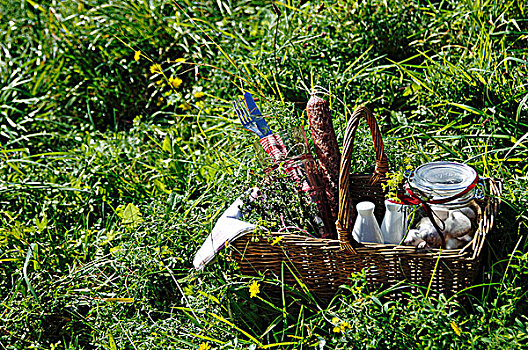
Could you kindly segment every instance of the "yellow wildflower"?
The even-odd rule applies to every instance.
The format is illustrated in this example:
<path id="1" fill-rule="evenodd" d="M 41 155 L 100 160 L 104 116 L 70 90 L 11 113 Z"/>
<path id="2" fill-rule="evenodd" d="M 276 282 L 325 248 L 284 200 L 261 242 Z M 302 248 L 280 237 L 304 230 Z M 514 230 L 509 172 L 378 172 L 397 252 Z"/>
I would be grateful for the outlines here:
<path id="1" fill-rule="evenodd" d="M 139 60 L 141 55 L 141 51 L 137 50 L 139 51 L 135 51 L 134 58 L 135 61 L 138 61 Z"/>
<path id="2" fill-rule="evenodd" d="M 210 350 L 211 348 L 211 347 L 208 343 L 202 342 L 199 346 L 198 350 Z"/>
<path id="3" fill-rule="evenodd" d="M 185 58 L 179 58 L 174 61 L 178 63 L 179 62 L 185 62 Z"/>
<path id="4" fill-rule="evenodd" d="M 181 104 L 178 106 L 184 110 L 190 110 L 192 107 L 189 103 L 185 102 Z"/>
<path id="5" fill-rule="evenodd" d="M 205 94 L 201 91 L 197 92 L 193 95 L 197 98 L 200 98 L 204 96 Z"/>
<path id="6" fill-rule="evenodd" d="M 161 73 L 162 73 L 162 70 L 161 65 L 160 65 L 156 63 L 154 64 L 150 67 L 150 71 L 152 74 Z"/>
<path id="7" fill-rule="evenodd" d="M 253 281 L 249 288 L 250 296 L 252 298 L 257 296 L 260 292 L 259 288 L 260 286 L 258 282 L 254 281 Z"/>
<path id="8" fill-rule="evenodd" d="M 271 244 L 272 246 L 276 244 L 282 240 L 284 236 L 279 236 L 275 238 L 274 238 Z"/>
<path id="9" fill-rule="evenodd" d="M 350 329 L 352 327 L 351 326 L 348 322 L 344 321 L 339 321 L 341 320 L 337 317 L 333 317 L 332 320 L 333 328 L 333 332 L 336 333 L 344 333 L 346 329 Z"/>
<path id="10" fill-rule="evenodd" d="M 205 107 L 205 102 L 203 101 L 197 101 L 195 104 L 196 107 L 201 110 L 202 109 Z"/>
<path id="11" fill-rule="evenodd" d="M 170 84 L 173 88 L 177 88 L 182 84 L 182 80 L 179 78 L 170 77 L 169 80 L 169 86 Z"/>
<path id="12" fill-rule="evenodd" d="M 157 106 L 159 106 L 163 103 L 164 99 L 163 97 L 159 97 L 157 102 Z"/>

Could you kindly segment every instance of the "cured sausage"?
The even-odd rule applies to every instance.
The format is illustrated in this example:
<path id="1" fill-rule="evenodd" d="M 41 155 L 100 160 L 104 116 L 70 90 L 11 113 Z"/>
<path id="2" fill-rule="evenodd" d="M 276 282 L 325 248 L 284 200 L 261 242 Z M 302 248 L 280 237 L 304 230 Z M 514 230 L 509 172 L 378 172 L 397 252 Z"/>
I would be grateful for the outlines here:
<path id="1" fill-rule="evenodd" d="M 335 232 L 335 223 L 337 219 L 338 205 L 338 194 L 339 172 L 340 160 L 341 156 L 334 129 L 330 113 L 328 104 L 325 100 L 314 95 L 312 95 L 307 104 L 306 110 L 316 153 L 321 171 L 322 180 L 330 210 L 331 224 L 331 232 Z"/>

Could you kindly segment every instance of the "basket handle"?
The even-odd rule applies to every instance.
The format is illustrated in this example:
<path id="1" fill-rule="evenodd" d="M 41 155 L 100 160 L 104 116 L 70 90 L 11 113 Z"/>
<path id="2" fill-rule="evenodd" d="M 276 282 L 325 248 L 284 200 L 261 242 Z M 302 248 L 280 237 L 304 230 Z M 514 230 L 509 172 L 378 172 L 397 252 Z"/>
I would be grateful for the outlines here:
<path id="1" fill-rule="evenodd" d="M 374 172 L 370 179 L 369 184 L 372 185 L 377 183 L 384 178 L 388 170 L 388 161 L 384 151 L 382 138 L 376 120 L 371 111 L 362 105 L 355 110 L 348 122 L 344 137 L 343 148 L 340 166 L 339 183 L 339 203 L 338 218 L 336 223 L 341 249 L 349 252 L 356 253 L 354 246 L 359 246 L 359 243 L 355 241 L 351 234 L 355 209 L 350 198 L 350 169 L 353 158 L 353 146 L 355 133 L 359 124 L 361 118 L 365 118 L 368 124 L 374 143 L 374 147 L 376 154 Z"/>

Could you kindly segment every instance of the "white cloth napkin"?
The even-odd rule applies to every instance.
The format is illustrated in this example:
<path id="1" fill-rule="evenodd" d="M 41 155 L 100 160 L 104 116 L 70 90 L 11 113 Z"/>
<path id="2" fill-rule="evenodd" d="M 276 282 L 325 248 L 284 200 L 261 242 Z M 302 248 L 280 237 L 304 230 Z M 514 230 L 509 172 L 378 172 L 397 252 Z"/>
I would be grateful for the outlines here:
<path id="1" fill-rule="evenodd" d="M 226 242 L 231 242 L 239 237 L 252 232 L 255 230 L 255 225 L 242 221 L 243 215 L 242 211 L 240 209 L 243 203 L 241 198 L 239 197 L 229 206 L 217 221 L 213 229 L 206 239 L 203 244 L 194 257 L 193 263 L 196 270 L 201 270 L 214 259 L 217 253 L 225 247 Z M 254 200 L 257 196 L 258 189 L 251 189 L 250 195 L 250 199 Z"/>

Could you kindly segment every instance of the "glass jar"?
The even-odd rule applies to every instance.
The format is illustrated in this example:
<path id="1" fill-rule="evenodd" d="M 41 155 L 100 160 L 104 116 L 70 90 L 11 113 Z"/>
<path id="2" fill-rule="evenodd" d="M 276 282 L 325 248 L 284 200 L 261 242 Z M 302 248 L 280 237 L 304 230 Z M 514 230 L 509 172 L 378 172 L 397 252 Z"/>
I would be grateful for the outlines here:
<path id="1" fill-rule="evenodd" d="M 423 208 L 414 221 L 415 230 L 412 232 L 417 236 L 415 242 L 423 239 L 430 247 L 437 247 L 440 241 L 437 227 L 441 230 L 444 237 L 446 248 L 451 249 L 461 248 L 473 240 L 477 225 L 477 220 L 481 213 L 480 207 L 475 200 L 478 194 L 478 184 L 479 178 L 476 172 L 472 167 L 462 163 L 439 161 L 424 164 L 413 171 L 408 178 L 407 189 L 408 194 L 419 201 Z M 425 208 L 430 208 L 431 214 L 427 215 Z M 435 220 L 434 224 L 431 220 Z"/>

